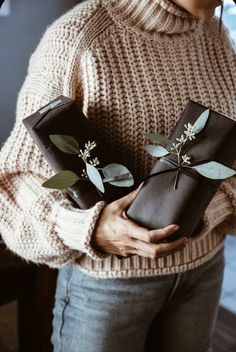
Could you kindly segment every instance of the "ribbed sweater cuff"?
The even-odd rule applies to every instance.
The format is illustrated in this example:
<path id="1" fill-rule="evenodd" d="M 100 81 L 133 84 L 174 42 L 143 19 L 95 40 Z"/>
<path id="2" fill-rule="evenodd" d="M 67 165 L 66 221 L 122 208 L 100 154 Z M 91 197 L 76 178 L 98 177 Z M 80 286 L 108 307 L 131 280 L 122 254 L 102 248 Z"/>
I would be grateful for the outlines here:
<path id="1" fill-rule="evenodd" d="M 235 213 L 235 208 L 232 204 L 236 202 L 234 198 L 230 196 L 226 190 L 228 188 L 223 185 L 221 185 L 216 194 L 213 198 L 206 211 L 206 217 L 209 225 L 211 229 L 215 228 L 218 225 L 227 220 L 230 220 L 231 218 L 236 216 Z"/>
<path id="2" fill-rule="evenodd" d="M 103 201 L 98 201 L 92 208 L 84 210 L 74 208 L 74 209 L 69 208 L 64 205 L 66 204 L 59 204 L 55 212 L 55 228 L 59 236 L 63 241 L 66 245 L 72 249 L 80 251 L 85 253 L 93 259 L 97 260 L 102 258 L 106 258 L 109 254 L 104 252 L 100 252 L 96 249 L 92 247 L 91 242 L 91 238 L 94 230 L 101 211 L 105 207 L 106 203 Z"/>

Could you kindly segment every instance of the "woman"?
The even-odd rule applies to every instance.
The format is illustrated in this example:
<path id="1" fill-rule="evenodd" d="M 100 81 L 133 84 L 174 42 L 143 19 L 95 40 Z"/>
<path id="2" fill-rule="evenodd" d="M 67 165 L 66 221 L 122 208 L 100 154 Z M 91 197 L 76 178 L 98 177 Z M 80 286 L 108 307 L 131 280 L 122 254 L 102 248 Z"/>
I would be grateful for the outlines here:
<path id="1" fill-rule="evenodd" d="M 170 134 L 187 102 L 191 99 L 232 117 L 236 116 L 236 71 L 235 48 L 224 24 L 219 34 L 219 21 L 214 15 L 215 8 L 223 3 L 217 0 L 90 0 L 76 6 L 53 23 L 47 30 L 30 59 L 28 73 L 18 98 L 16 122 L 12 132 L 1 151 L 0 167 L 1 181 L 1 214 L 0 229 L 6 243 L 10 249 L 27 260 L 59 268 L 54 314 L 52 342 L 55 352 L 100 352 L 133 351 L 195 352 L 208 351 L 220 296 L 224 264 L 224 241 L 226 234 L 235 231 L 235 178 L 224 181 L 204 214 L 203 227 L 196 237 L 185 236 L 170 243 L 156 244 L 159 240 L 167 237 L 177 229 L 173 223 L 165 228 L 149 231 L 128 220 L 124 211 L 134 198 L 139 188 L 109 205 L 102 200 L 89 210 L 77 210 L 61 191 L 42 188 L 41 183 L 54 174 L 22 125 L 22 119 L 61 94 L 78 100 L 94 128 L 110 149 L 116 161 L 125 164 L 133 172 L 138 186 L 149 172 L 154 161 L 144 150 L 146 132 L 158 132 L 166 135 Z"/>

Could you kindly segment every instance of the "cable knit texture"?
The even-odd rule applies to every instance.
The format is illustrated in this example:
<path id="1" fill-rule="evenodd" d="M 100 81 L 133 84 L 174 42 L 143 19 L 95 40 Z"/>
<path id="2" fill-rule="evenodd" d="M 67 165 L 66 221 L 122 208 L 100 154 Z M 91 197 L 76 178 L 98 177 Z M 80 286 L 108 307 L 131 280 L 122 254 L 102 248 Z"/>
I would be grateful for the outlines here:
<path id="1" fill-rule="evenodd" d="M 162 258 L 150 259 L 136 255 L 119 260 L 116 256 L 98 252 L 90 244 L 92 234 L 105 203 L 101 201 L 88 210 L 81 210 L 74 207 L 64 191 L 44 189 L 41 184 L 54 173 L 26 131 L 21 120 L 61 94 L 78 100 L 85 114 L 116 160 L 131 169 L 138 184 L 148 175 L 155 161 L 144 149 L 146 132 L 157 132 L 169 136 L 189 99 L 196 101 L 231 117 L 236 118 L 236 49 L 227 29 L 223 25 L 222 36 L 218 35 L 219 19 L 199 20 L 169 0 L 90 0 L 75 6 L 47 28 L 29 62 L 28 73 L 18 96 L 15 122 L 12 132 L 2 147 L 0 155 L 0 231 L 9 249 L 27 260 L 58 268 L 73 260 L 85 272 L 93 276 L 106 278 L 156 275 L 180 272 L 196 267 L 211 258 L 223 245 L 226 234 L 236 234 L 236 204 L 235 177 L 229 178 L 223 182 L 204 214 L 204 226 L 198 236 L 190 239 L 185 249 Z"/>

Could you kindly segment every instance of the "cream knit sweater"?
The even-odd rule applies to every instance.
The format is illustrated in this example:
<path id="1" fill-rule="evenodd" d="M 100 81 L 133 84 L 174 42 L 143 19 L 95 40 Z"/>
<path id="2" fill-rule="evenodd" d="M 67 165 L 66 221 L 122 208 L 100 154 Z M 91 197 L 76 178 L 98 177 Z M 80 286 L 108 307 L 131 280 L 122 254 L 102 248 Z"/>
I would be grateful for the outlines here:
<path id="1" fill-rule="evenodd" d="M 224 181 L 204 214 L 204 226 L 200 234 L 189 241 L 185 249 L 167 257 L 152 260 L 137 255 L 119 260 L 113 255 L 97 253 L 89 243 L 100 212 L 106 204 L 102 200 L 89 210 L 80 210 L 74 207 L 64 191 L 44 189 L 41 184 L 54 173 L 26 131 L 21 120 L 61 94 L 78 100 L 85 114 L 99 135 L 109 147 L 116 161 L 123 163 L 135 171 L 137 185 L 148 175 L 155 160 L 145 152 L 144 146 L 147 142 L 143 132 L 158 132 L 166 135 L 170 134 L 189 98 L 234 118 L 236 117 L 236 50 L 227 29 L 223 26 L 222 39 L 218 36 L 218 19 L 214 17 L 209 21 L 199 20 L 168 0 L 90 0 L 74 7 L 49 26 L 29 62 L 28 73 L 18 97 L 14 128 L 2 148 L 0 154 L 0 232 L 8 248 L 28 261 L 46 264 L 51 267 L 60 267 L 73 260 L 81 269 L 91 275 L 107 278 L 156 275 L 180 272 L 196 267 L 211 258 L 223 244 L 226 234 L 236 232 L 236 202 L 235 177 Z"/>

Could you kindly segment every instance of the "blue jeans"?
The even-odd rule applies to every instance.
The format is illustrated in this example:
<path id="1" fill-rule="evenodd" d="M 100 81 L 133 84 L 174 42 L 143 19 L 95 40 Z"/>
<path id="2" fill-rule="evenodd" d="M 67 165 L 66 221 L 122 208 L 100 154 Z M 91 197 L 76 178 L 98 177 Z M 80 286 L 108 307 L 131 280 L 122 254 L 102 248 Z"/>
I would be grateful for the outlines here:
<path id="1" fill-rule="evenodd" d="M 54 348 L 54 352 L 191 352 L 205 352 L 209 350 L 210 341 L 218 307 L 222 284 L 224 265 L 224 248 L 221 248 L 209 261 L 196 268 L 182 273 L 158 276 L 107 279 L 101 278 L 95 278 L 83 273 L 76 264 L 71 263 L 59 270 L 55 299 L 52 341 Z"/>

